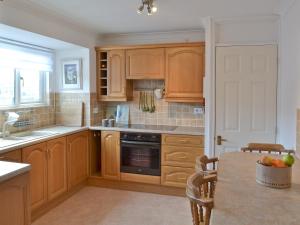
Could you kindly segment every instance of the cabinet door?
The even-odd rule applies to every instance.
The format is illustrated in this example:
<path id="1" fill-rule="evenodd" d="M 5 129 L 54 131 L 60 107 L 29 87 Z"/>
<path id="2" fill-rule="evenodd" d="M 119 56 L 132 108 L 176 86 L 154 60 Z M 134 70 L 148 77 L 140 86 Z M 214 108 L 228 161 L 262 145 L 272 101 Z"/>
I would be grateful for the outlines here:
<path id="1" fill-rule="evenodd" d="M 0 197 L 1 201 L 0 208 L 0 225 L 30 225 L 30 203 L 29 180 L 29 173 L 25 173 L 7 181 L 0 183 Z"/>
<path id="2" fill-rule="evenodd" d="M 204 66 L 205 59 L 204 50 L 204 46 L 199 47 L 190 47 L 168 48 L 166 51 L 166 101 L 183 102 L 198 102 L 203 103 L 203 88 Z"/>
<path id="3" fill-rule="evenodd" d="M 64 137 L 56 139 L 47 142 L 48 164 L 48 200 L 51 200 L 58 196 L 67 191 L 67 169 L 66 162 L 67 164 L 66 155 L 66 139 L 67 138 Z"/>
<path id="4" fill-rule="evenodd" d="M 165 186 L 181 187 L 184 188 L 186 187 L 186 183 L 189 176 L 195 172 L 195 169 L 193 168 L 172 167 L 168 166 L 162 166 L 161 180 L 161 184 Z"/>
<path id="5" fill-rule="evenodd" d="M 113 50 L 108 52 L 108 57 L 109 66 L 108 71 L 108 96 L 111 97 L 122 98 L 126 98 L 126 88 L 125 67 L 125 50 Z"/>
<path id="6" fill-rule="evenodd" d="M 21 162 L 22 161 L 22 157 L 21 150 L 13 150 L 15 151 L 8 152 L 0 155 L 0 160 L 3 161 L 17 162 Z"/>
<path id="7" fill-rule="evenodd" d="M 119 132 L 109 131 L 104 131 L 102 132 L 101 133 L 101 152 L 102 176 L 105 178 L 119 180 L 120 178 L 120 139 L 120 134 Z"/>
<path id="8" fill-rule="evenodd" d="M 127 50 L 126 53 L 126 78 L 129 79 L 164 79 L 165 77 L 165 52 L 164 48 L 158 48 L 154 49 L 143 49 Z"/>
<path id="9" fill-rule="evenodd" d="M 47 202 L 47 147 L 46 143 L 42 143 L 36 145 L 30 146 L 23 149 L 23 162 L 26 163 L 31 164 L 30 179 L 31 204 L 32 211 L 36 209 L 40 206 Z"/>
<path id="10" fill-rule="evenodd" d="M 67 150 L 68 150 L 67 154 L 68 164 L 68 188 L 70 189 L 78 184 L 82 182 L 87 179 L 88 173 L 88 132 L 87 131 L 83 132 L 82 132 L 71 135 L 67 137 Z"/>

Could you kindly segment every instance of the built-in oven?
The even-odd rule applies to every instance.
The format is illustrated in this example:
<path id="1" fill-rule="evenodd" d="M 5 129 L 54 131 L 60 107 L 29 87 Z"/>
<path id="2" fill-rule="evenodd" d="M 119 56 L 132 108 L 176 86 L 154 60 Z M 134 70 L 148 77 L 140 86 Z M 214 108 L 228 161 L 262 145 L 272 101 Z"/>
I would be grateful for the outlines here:
<path id="1" fill-rule="evenodd" d="M 126 173 L 140 174 L 144 175 L 161 176 L 160 154 L 161 155 L 161 134 L 140 133 L 126 132 L 121 132 L 120 138 L 121 148 L 121 172 Z"/>

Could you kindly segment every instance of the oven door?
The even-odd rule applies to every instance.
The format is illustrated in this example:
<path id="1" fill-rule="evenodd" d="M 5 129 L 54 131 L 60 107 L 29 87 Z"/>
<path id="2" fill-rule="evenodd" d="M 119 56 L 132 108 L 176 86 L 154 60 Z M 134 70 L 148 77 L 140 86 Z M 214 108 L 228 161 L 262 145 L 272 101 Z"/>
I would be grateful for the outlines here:
<path id="1" fill-rule="evenodd" d="M 129 141 L 121 140 L 121 172 L 139 174 L 147 175 L 160 176 L 161 175 L 160 166 L 160 143 L 143 142 Z"/>

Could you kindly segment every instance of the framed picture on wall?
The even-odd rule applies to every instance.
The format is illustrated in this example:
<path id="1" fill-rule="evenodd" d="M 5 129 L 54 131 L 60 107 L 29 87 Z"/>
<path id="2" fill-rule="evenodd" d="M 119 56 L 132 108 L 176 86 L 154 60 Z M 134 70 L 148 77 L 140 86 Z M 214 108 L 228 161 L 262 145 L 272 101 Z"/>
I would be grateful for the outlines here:
<path id="1" fill-rule="evenodd" d="M 82 59 L 66 59 L 62 61 L 62 89 L 82 89 Z"/>

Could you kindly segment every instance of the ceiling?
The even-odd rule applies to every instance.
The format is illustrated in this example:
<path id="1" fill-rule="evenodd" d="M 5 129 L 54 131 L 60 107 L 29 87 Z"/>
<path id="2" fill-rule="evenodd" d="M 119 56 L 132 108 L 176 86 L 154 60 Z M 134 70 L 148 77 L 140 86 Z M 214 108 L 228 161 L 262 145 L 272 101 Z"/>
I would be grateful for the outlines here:
<path id="1" fill-rule="evenodd" d="M 135 12 L 142 0 L 62 0 L 26 0 L 31 4 L 44 8 L 70 21 L 100 34 L 143 32 L 154 32 L 198 29 L 202 27 L 201 19 L 208 16 L 219 17 L 227 17 L 261 15 L 268 15 L 278 13 L 281 0 L 155 0 L 159 9 L 158 13 L 152 16 L 143 15 L 139 15 Z"/>
<path id="2" fill-rule="evenodd" d="M 0 24 L 0 28 L 1 38 L 18 41 L 20 42 L 27 43 L 29 39 L 31 45 L 41 46 L 54 50 L 64 50 L 78 48 L 82 48 L 79 46 L 68 43 L 55 39 L 41 35 L 27 31 L 13 27 L 2 24 Z"/>

